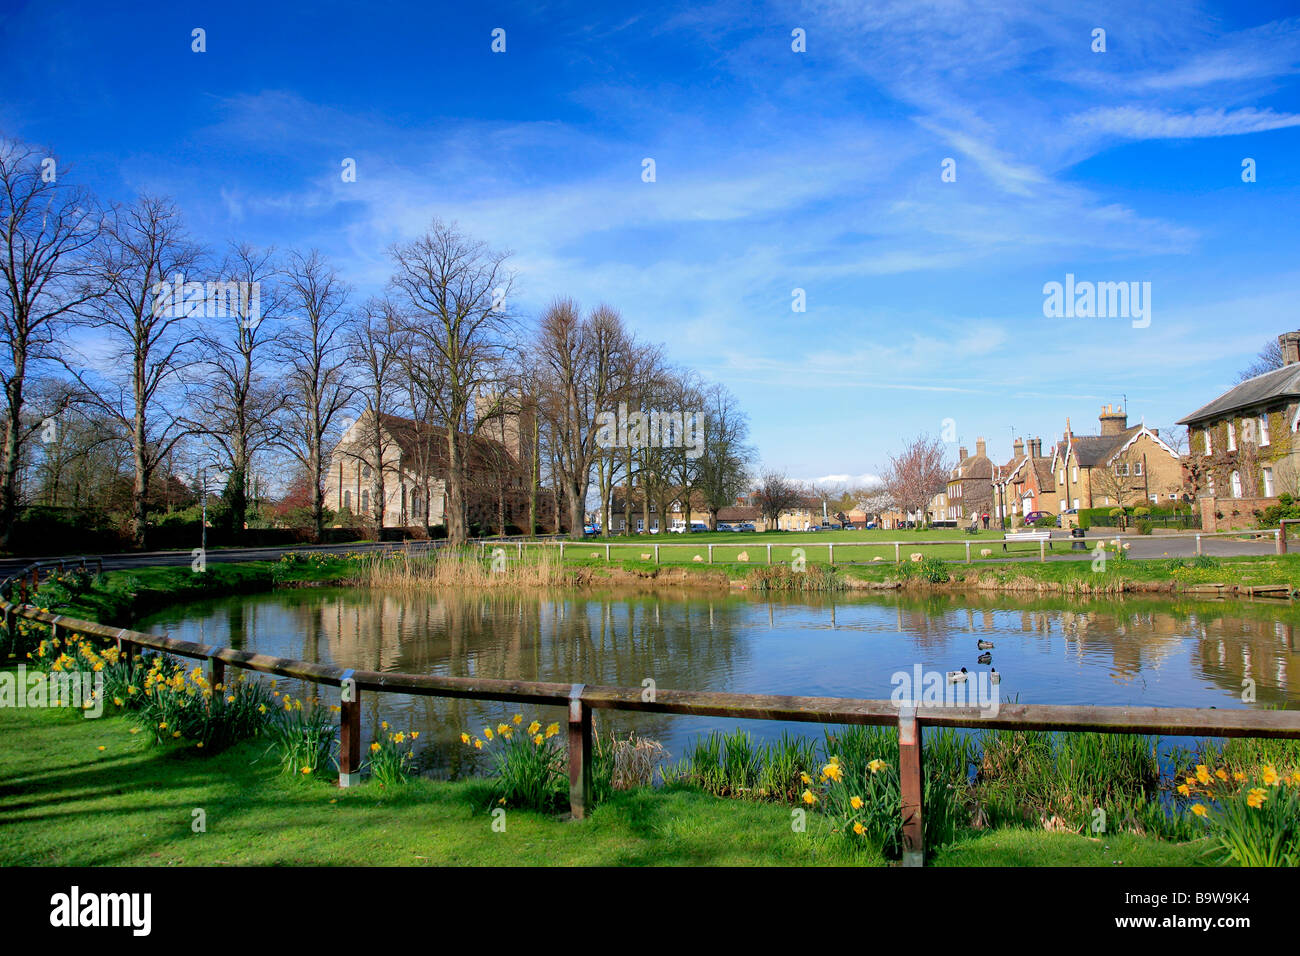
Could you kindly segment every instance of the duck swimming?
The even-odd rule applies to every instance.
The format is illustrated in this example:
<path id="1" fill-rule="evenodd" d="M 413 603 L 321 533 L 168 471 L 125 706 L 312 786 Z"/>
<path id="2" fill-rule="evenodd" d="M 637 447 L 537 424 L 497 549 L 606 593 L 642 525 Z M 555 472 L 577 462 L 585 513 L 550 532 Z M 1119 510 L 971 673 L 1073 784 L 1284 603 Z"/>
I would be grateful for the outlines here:
<path id="1" fill-rule="evenodd" d="M 961 682 L 967 680 L 969 676 L 966 668 L 962 667 L 959 671 L 951 671 L 946 674 L 948 682 Z"/>
<path id="2" fill-rule="evenodd" d="M 995 645 L 993 642 L 984 640 L 977 640 L 977 649 L 984 650 L 993 649 Z"/>
<path id="3" fill-rule="evenodd" d="M 992 660 L 991 653 L 986 652 L 980 655 L 977 659 L 977 663 L 982 664 L 990 664 Z"/>

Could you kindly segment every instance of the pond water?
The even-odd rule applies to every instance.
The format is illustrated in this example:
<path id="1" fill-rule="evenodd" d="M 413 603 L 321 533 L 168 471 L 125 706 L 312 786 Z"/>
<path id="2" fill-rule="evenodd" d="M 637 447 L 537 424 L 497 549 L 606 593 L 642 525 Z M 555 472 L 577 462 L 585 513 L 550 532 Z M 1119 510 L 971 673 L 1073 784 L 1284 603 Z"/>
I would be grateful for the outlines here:
<path id="1" fill-rule="evenodd" d="M 332 665 L 381 671 L 636 686 L 651 677 L 658 688 L 888 699 L 895 672 L 989 669 L 977 663 L 977 641 L 992 641 L 992 664 L 1001 674 L 1000 697 L 1024 703 L 1242 707 L 1266 707 L 1300 703 L 1300 662 L 1294 637 L 1300 611 L 1285 603 L 1093 599 L 1022 600 L 1012 596 L 959 593 L 924 596 L 839 594 L 787 597 L 740 593 L 575 594 L 415 593 L 328 588 L 280 591 L 172 606 L 141 621 L 139 630 Z M 458 735 L 506 720 L 517 708 L 505 704 L 364 693 L 363 732 L 369 737 L 385 719 L 396 729 L 419 731 L 432 746 L 421 759 L 425 767 L 455 775 L 472 768 Z M 763 740 L 787 730 L 819 736 L 821 726 L 597 711 L 598 733 L 634 731 L 662 742 L 676 760 L 700 733 L 743 727 Z M 524 711 L 546 722 L 564 719 L 560 707 Z M 317 692 L 291 680 L 279 685 L 297 697 Z M 1241 700 L 1245 680 L 1253 681 L 1255 702 Z M 322 687 L 321 696 L 333 703 L 338 691 Z"/>

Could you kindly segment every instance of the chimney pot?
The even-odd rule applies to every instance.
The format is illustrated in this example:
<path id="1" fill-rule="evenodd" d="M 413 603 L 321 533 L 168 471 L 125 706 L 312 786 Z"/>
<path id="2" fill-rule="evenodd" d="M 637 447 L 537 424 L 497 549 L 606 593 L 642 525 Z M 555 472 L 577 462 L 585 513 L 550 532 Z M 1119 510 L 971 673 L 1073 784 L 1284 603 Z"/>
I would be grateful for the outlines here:
<path id="1" fill-rule="evenodd" d="M 964 460 L 968 457 L 968 449 L 964 446 L 959 446 L 959 461 Z"/>

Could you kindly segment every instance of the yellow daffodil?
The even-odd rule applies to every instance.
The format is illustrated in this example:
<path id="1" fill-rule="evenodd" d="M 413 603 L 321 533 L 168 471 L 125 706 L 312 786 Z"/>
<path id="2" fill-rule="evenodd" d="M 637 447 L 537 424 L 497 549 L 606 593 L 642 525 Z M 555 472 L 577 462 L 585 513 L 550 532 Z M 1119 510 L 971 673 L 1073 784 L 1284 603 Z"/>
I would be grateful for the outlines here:
<path id="1" fill-rule="evenodd" d="M 1274 766 L 1265 766 L 1262 770 L 1262 780 L 1268 786 L 1275 786 L 1279 784 L 1281 779 Z"/>
<path id="2" fill-rule="evenodd" d="M 482 750 L 483 741 L 476 739 L 474 741 L 474 747 L 477 749 Z"/>
<path id="3" fill-rule="evenodd" d="M 886 768 L 886 765 L 884 761 L 877 758 L 868 763 L 868 767 L 873 774 L 877 773 Z"/>
<path id="4" fill-rule="evenodd" d="M 1196 779 L 1202 784 L 1207 784 L 1210 782 L 1211 778 L 1208 768 L 1204 765 L 1198 765 L 1196 768 Z"/>
<path id="5" fill-rule="evenodd" d="M 310 767 L 304 766 L 301 770 L 302 775 L 309 775 L 312 771 Z"/>
<path id="6" fill-rule="evenodd" d="M 1197 803 L 1191 807 L 1191 812 L 1199 817 L 1205 817 L 1208 813 L 1208 809 L 1202 804 Z"/>
<path id="7" fill-rule="evenodd" d="M 860 835 L 864 834 L 866 832 L 866 828 L 862 824 L 861 822 L 855 821 L 853 825 L 853 830 L 855 834 Z"/>
<path id="8" fill-rule="evenodd" d="M 546 729 L 545 736 L 549 738 L 558 734 L 560 730 L 558 722 L 549 725 Z"/>
<path id="9" fill-rule="evenodd" d="M 1249 806 L 1256 809 L 1261 808 L 1267 797 L 1267 792 L 1262 788 L 1252 788 L 1249 792 L 1247 800 Z"/>
<path id="10" fill-rule="evenodd" d="M 514 725 L 519 725 L 522 723 L 523 717 L 522 713 L 518 713 L 512 718 Z"/>
<path id="11" fill-rule="evenodd" d="M 530 735 L 536 735 L 540 730 L 541 726 L 538 721 L 534 720 L 528 726 L 527 730 Z"/>
<path id="12" fill-rule="evenodd" d="M 842 771 L 837 762 L 830 762 L 822 770 L 822 774 L 823 778 L 838 781 L 842 779 Z"/>
<path id="13" fill-rule="evenodd" d="M 493 740 L 494 734 L 493 730 L 489 727 L 485 726 L 483 730 L 484 732 L 484 737 L 489 741 Z"/>
<path id="14" fill-rule="evenodd" d="M 381 749 L 381 744 L 378 742 L 374 742 L 370 745 L 370 749 L 372 753 L 377 752 Z"/>
<path id="15" fill-rule="evenodd" d="M 460 738 L 463 744 L 470 744 L 470 736 L 466 733 L 461 733 Z"/>
<path id="16" fill-rule="evenodd" d="M 803 802 L 809 805 L 815 804 L 817 800 L 816 796 L 809 790 L 805 789 L 801 795 Z"/>
<path id="17" fill-rule="evenodd" d="M 1227 773 L 1221 768 L 1215 770 L 1215 776 L 1221 781 L 1227 781 L 1228 777 Z"/>
<path id="18" fill-rule="evenodd" d="M 1177 788 L 1178 793 L 1183 796 L 1187 796 L 1190 795 L 1190 788 L 1185 784 L 1180 784 Z"/>
<path id="19" fill-rule="evenodd" d="M 811 777 L 805 772 L 801 772 L 800 776 L 801 782 L 807 785 L 812 783 Z"/>
<path id="20" fill-rule="evenodd" d="M 539 746 L 543 743 L 544 739 L 542 733 L 535 733 L 532 738 L 535 745 Z"/>
<path id="21" fill-rule="evenodd" d="M 850 804 L 853 809 L 860 809 L 863 805 L 863 801 L 860 797 L 856 795 L 850 798 Z"/>

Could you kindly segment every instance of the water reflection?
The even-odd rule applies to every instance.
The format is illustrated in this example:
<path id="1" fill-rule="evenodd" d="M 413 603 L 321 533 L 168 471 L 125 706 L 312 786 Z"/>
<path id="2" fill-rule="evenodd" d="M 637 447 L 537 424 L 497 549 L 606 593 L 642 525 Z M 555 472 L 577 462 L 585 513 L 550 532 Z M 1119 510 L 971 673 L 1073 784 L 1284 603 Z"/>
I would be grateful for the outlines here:
<path id="1" fill-rule="evenodd" d="M 1296 660 L 1294 629 L 1299 614 L 1290 604 L 1151 600 L 1029 600 L 1006 595 L 961 594 L 770 597 L 753 594 L 411 594 L 338 589 L 308 589 L 176 606 L 144 621 L 142 629 L 310 661 L 380 671 L 638 686 L 651 677 L 658 687 L 837 696 L 889 697 L 892 674 L 913 668 L 976 670 L 976 640 L 992 641 L 1002 697 L 1028 703 L 1077 703 L 1236 707 L 1293 705 L 1300 695 L 1288 679 Z M 492 703 L 370 695 L 364 719 L 373 734 L 383 718 L 447 745 L 431 752 L 438 767 L 458 773 L 467 754 L 453 744 L 461 730 L 499 722 L 509 709 Z M 600 729 L 634 730 L 662 740 L 675 755 L 694 734 L 733 723 L 714 719 L 601 713 Z M 750 722 L 747 728 L 762 737 L 779 733 L 783 725 Z M 1243 681 L 1254 688 L 1255 702 L 1242 701 Z M 560 719 L 557 709 L 542 716 Z"/>

